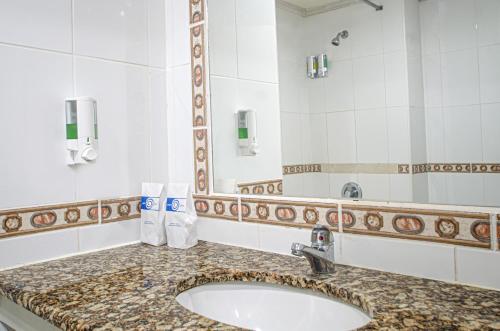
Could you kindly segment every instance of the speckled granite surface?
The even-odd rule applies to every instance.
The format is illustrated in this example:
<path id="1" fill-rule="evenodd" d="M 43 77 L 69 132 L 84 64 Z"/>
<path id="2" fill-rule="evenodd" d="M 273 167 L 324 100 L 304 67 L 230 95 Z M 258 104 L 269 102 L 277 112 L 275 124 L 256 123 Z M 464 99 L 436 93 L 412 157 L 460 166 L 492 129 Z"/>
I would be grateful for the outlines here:
<path id="1" fill-rule="evenodd" d="M 335 274 L 319 277 L 310 275 L 309 266 L 305 259 L 301 259 L 211 243 L 200 242 L 198 246 L 187 251 L 138 244 L 6 271 L 0 272 L 0 293 L 65 330 L 232 330 L 236 328 L 202 317 L 185 309 L 175 301 L 175 295 L 184 290 L 206 282 L 231 280 L 262 281 L 313 289 L 347 301 L 361 307 L 372 316 L 372 320 L 363 330 L 491 330 L 500 329 L 500 292 L 457 285 L 371 270 L 338 265 Z"/>

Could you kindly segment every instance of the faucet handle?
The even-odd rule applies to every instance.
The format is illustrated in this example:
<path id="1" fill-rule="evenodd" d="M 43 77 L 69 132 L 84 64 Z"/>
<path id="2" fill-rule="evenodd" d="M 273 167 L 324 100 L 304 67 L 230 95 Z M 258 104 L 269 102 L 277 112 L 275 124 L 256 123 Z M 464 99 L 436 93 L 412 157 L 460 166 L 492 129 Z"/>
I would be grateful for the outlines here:
<path id="1" fill-rule="evenodd" d="M 324 250 L 333 243 L 333 238 L 330 231 L 326 226 L 322 225 L 316 225 L 313 229 L 311 235 L 311 244 L 312 248 L 315 248 L 320 250 Z"/>
<path id="2" fill-rule="evenodd" d="M 306 246 L 300 243 L 292 243 L 291 249 L 291 253 L 296 256 L 303 256 L 303 250 L 305 247 Z"/>

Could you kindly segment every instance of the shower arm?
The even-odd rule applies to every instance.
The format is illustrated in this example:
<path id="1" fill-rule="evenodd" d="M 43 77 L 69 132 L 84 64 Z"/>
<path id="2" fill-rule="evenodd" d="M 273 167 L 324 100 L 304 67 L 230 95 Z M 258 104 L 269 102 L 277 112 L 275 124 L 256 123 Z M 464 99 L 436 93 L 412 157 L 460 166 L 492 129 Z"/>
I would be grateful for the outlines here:
<path id="1" fill-rule="evenodd" d="M 382 5 L 378 5 L 369 0 L 360 0 L 363 2 L 374 8 L 375 8 L 376 12 L 377 11 L 383 10 L 383 6 Z"/>

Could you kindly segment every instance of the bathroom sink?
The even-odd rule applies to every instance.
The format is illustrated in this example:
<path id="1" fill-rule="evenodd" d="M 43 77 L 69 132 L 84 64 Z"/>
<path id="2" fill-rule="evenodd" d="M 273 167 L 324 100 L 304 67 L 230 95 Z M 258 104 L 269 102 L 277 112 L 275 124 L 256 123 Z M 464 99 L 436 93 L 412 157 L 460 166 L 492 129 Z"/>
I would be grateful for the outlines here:
<path id="1" fill-rule="evenodd" d="M 263 331 L 270 330 L 274 331 L 287 330 L 351 330 L 366 325 L 370 320 L 369 316 L 356 307 L 350 305 L 311 291 L 284 286 L 255 282 L 227 282 L 223 283 L 213 283 L 195 287 L 179 294 L 176 299 L 183 306 L 193 312 L 217 321 L 243 328 Z"/>

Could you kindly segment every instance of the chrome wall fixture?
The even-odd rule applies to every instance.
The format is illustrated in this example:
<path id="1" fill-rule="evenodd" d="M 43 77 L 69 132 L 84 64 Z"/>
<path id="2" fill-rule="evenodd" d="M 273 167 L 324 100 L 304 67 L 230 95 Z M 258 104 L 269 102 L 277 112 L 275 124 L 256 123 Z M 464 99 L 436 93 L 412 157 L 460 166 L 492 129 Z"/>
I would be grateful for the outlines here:
<path id="1" fill-rule="evenodd" d="M 349 34 L 347 30 L 344 30 L 340 32 L 332 39 L 331 43 L 335 46 L 339 46 L 340 44 L 340 38 L 345 39 L 349 37 Z"/>
<path id="2" fill-rule="evenodd" d="M 377 11 L 383 10 L 383 6 L 382 5 L 378 5 L 373 2 L 369 0 L 360 0 L 363 2 L 374 8 L 375 8 L 376 12 Z"/>

